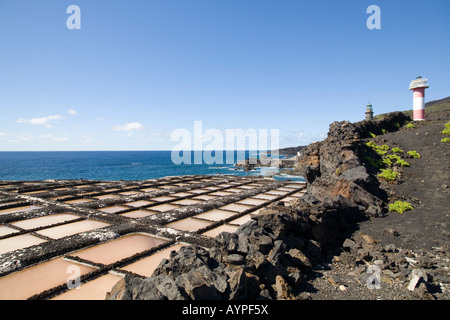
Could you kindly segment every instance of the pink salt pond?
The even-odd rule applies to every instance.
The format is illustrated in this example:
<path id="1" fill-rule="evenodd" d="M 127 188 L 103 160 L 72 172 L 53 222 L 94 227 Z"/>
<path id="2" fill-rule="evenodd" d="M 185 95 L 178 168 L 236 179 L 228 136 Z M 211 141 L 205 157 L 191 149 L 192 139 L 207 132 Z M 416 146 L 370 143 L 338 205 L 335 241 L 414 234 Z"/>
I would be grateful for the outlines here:
<path id="1" fill-rule="evenodd" d="M 252 208 L 251 206 L 238 204 L 232 203 L 227 205 L 226 205 L 220 208 L 221 209 L 223 209 L 238 212 L 243 212 Z"/>
<path id="2" fill-rule="evenodd" d="M 211 186 L 209 187 L 205 187 L 204 189 L 215 191 L 215 190 L 219 190 L 222 188 Z"/>
<path id="3" fill-rule="evenodd" d="M 286 185 L 283 187 L 288 188 L 304 188 L 306 184 L 304 183 L 300 184 L 294 184 Z"/>
<path id="4" fill-rule="evenodd" d="M 186 245 L 180 244 L 176 244 L 172 246 L 157 252 L 136 262 L 132 263 L 119 269 L 122 270 L 129 271 L 140 275 L 146 277 L 150 277 L 163 259 L 169 259 L 171 251 L 178 251 L 182 247 Z"/>
<path id="5" fill-rule="evenodd" d="M 154 203 L 154 202 L 143 200 L 138 201 L 130 202 L 126 203 L 127 206 L 138 207 L 148 206 L 149 205 Z"/>
<path id="6" fill-rule="evenodd" d="M 117 239 L 112 240 L 71 254 L 73 256 L 101 264 L 108 265 L 139 253 L 156 247 L 168 241 L 167 240 L 144 234 L 130 234 Z"/>
<path id="7" fill-rule="evenodd" d="M 109 194 L 105 195 L 102 195 L 94 197 L 95 198 L 100 200 L 109 199 L 120 198 L 117 195 Z"/>
<path id="8" fill-rule="evenodd" d="M 251 198 L 246 198 L 248 199 L 244 199 L 236 203 L 239 203 L 237 204 L 251 205 L 258 206 L 263 204 L 267 202 L 268 200 L 259 199 Z"/>
<path id="9" fill-rule="evenodd" d="M 39 191 L 34 191 L 22 193 L 22 194 L 27 195 L 34 195 L 42 193 L 46 193 L 50 191 L 47 190 L 37 190 Z"/>
<path id="10" fill-rule="evenodd" d="M 87 184 L 85 185 L 74 186 L 76 187 L 74 188 L 84 188 L 91 187 L 91 185 Z"/>
<path id="11" fill-rule="evenodd" d="M 298 197 L 297 197 L 287 196 L 289 197 L 282 198 L 281 201 L 286 202 L 288 203 L 298 199 Z"/>
<path id="12" fill-rule="evenodd" d="M 67 283 L 68 278 L 71 274 L 66 272 L 72 268 L 78 268 L 80 276 L 96 270 L 94 268 L 64 260 L 63 258 L 56 258 L 56 259 L 45 262 L 25 269 L 20 271 L 9 274 L 0 278 L 0 300 L 23 300 L 57 286 Z"/>
<path id="13" fill-rule="evenodd" d="M 192 194 L 185 192 L 181 192 L 177 193 L 171 194 L 171 196 L 180 197 L 185 197 L 192 196 Z"/>
<path id="14" fill-rule="evenodd" d="M 288 193 L 289 192 L 284 191 L 273 190 L 265 192 L 268 194 L 277 195 L 284 195 Z"/>
<path id="15" fill-rule="evenodd" d="M 0 237 L 12 234 L 19 232 L 19 230 L 14 229 L 7 226 L 0 226 Z"/>
<path id="16" fill-rule="evenodd" d="M 164 212 L 169 211 L 180 207 L 175 205 L 169 204 L 161 204 L 163 205 L 159 205 L 151 207 L 151 210 L 159 211 L 160 212 Z"/>
<path id="17" fill-rule="evenodd" d="M 7 238 L 0 240 L 0 254 L 20 249 L 29 247 L 45 242 L 46 240 L 40 238 L 32 235 L 30 234 L 21 234 L 23 235 L 19 235 Z"/>
<path id="18" fill-rule="evenodd" d="M 243 191 L 242 189 L 234 188 L 229 188 L 231 189 L 226 189 L 226 192 L 238 193 Z"/>
<path id="19" fill-rule="evenodd" d="M 107 213 L 116 213 L 128 209 L 127 207 L 121 206 L 112 206 L 110 207 L 100 208 L 96 210 L 98 210 Z"/>
<path id="20" fill-rule="evenodd" d="M 299 191 L 301 192 L 297 192 L 289 196 L 292 197 L 299 198 L 303 197 L 303 195 L 307 192 L 305 191 Z"/>
<path id="21" fill-rule="evenodd" d="M 54 214 L 46 216 L 29 219 L 10 223 L 12 225 L 28 230 L 52 225 L 54 224 L 66 222 L 78 219 L 81 217 L 71 214 L 63 213 L 61 214 Z"/>
<path id="22" fill-rule="evenodd" d="M 52 227 L 38 231 L 35 233 L 54 239 L 59 239 L 64 237 L 73 235 L 79 233 L 97 229 L 105 227 L 111 224 L 103 222 L 87 219 L 89 220 L 78 221 L 80 222 L 74 222 L 58 226 Z"/>
<path id="23" fill-rule="evenodd" d="M 205 201 L 217 198 L 215 196 L 207 195 L 201 195 L 193 198 L 194 199 L 203 200 Z"/>
<path id="24" fill-rule="evenodd" d="M 214 210 L 208 211 L 201 214 L 195 216 L 195 217 L 208 220 L 215 221 L 221 221 L 236 215 L 236 213 L 215 209 Z"/>
<path id="25" fill-rule="evenodd" d="M 292 188 L 282 187 L 281 188 L 277 188 L 276 190 L 281 191 L 285 191 L 289 192 L 294 191 Z"/>
<path id="26" fill-rule="evenodd" d="M 246 189 L 247 190 L 256 188 L 254 187 L 256 186 L 245 185 L 237 187 L 240 189 Z"/>
<path id="27" fill-rule="evenodd" d="M 218 196 L 227 196 L 233 194 L 232 192 L 220 191 L 215 192 L 211 193 L 211 195 Z"/>
<path id="28" fill-rule="evenodd" d="M 151 199 L 151 200 L 159 202 L 163 202 L 172 200 L 176 199 L 176 198 L 169 196 L 159 196 L 161 197 L 156 197 Z"/>
<path id="29" fill-rule="evenodd" d="M 245 215 L 236 219 L 229 221 L 230 224 L 242 225 L 251 220 L 252 216 L 251 214 L 246 214 L 248 215 Z"/>
<path id="30" fill-rule="evenodd" d="M 160 189 L 149 187 L 151 188 L 146 188 L 140 189 L 140 191 L 145 192 L 160 191 Z"/>
<path id="31" fill-rule="evenodd" d="M 42 208 L 42 206 L 30 205 L 26 206 L 24 206 L 0 210 L 0 215 L 5 214 L 9 214 L 13 213 L 24 212 Z"/>
<path id="32" fill-rule="evenodd" d="M 158 212 L 153 212 L 145 210 L 137 210 L 133 211 L 121 214 L 119 215 L 131 218 L 143 218 L 157 213 Z"/>
<path id="33" fill-rule="evenodd" d="M 199 189 L 196 189 L 188 191 L 191 193 L 197 194 L 201 194 L 206 193 L 212 191 L 210 190 Z"/>
<path id="34" fill-rule="evenodd" d="M 215 237 L 221 233 L 224 232 L 234 233 L 238 228 L 239 227 L 235 226 L 225 224 L 218 227 L 210 230 L 202 234 L 213 238 Z"/>
<path id="35" fill-rule="evenodd" d="M 190 218 L 192 217 L 180 220 L 168 224 L 165 226 L 175 229 L 183 231 L 194 232 L 206 227 L 207 227 L 213 223 L 213 222 L 201 220 L 193 218 Z"/>
<path id="36" fill-rule="evenodd" d="M 173 204 L 180 205 L 192 205 L 197 204 L 202 202 L 202 201 L 190 199 L 185 199 L 181 200 L 173 202 Z"/>
<path id="37" fill-rule="evenodd" d="M 260 194 L 253 197 L 253 198 L 257 199 L 272 200 L 277 198 L 279 196 L 267 194 Z"/>
<path id="38" fill-rule="evenodd" d="M 52 298 L 51 300 L 105 300 L 106 293 L 111 291 L 112 287 L 123 277 L 116 275 L 108 273 L 93 280 L 83 283 L 78 287 L 67 291 L 57 296 Z"/>

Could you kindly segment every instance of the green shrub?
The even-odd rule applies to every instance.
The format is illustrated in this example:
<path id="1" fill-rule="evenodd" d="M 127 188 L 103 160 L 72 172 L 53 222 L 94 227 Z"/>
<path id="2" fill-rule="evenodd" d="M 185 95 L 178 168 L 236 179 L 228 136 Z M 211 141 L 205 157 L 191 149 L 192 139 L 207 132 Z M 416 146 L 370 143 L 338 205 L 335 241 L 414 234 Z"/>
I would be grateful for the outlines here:
<path id="1" fill-rule="evenodd" d="M 401 201 L 396 201 L 395 203 L 391 204 L 389 204 L 389 210 L 390 212 L 393 211 L 400 213 L 400 214 L 404 212 L 409 210 L 413 210 L 414 208 L 410 203 Z"/>
<path id="2" fill-rule="evenodd" d="M 370 141 L 366 143 L 366 147 L 367 146 L 373 149 L 377 154 L 381 155 L 381 156 L 386 154 L 389 149 L 390 148 L 386 145 L 379 146 L 374 143 L 373 141 Z"/>
<path id="3" fill-rule="evenodd" d="M 448 135 L 450 135 L 450 128 L 445 128 L 442 132 L 441 130 L 441 134 Z"/>
<path id="4" fill-rule="evenodd" d="M 369 131 L 369 135 L 373 138 L 377 137 L 376 136 L 374 133 L 370 132 Z"/>
<path id="5" fill-rule="evenodd" d="M 405 151 L 397 147 L 393 147 L 395 148 L 392 148 L 392 152 L 397 153 L 402 153 Z"/>
<path id="6" fill-rule="evenodd" d="M 412 151 L 408 151 L 407 153 L 414 158 L 420 158 L 420 154 L 418 153 L 414 150 Z"/>
<path id="7" fill-rule="evenodd" d="M 391 160 L 387 158 L 386 158 L 382 160 L 382 163 L 387 166 L 392 166 L 392 164 L 393 164 Z"/>
<path id="8" fill-rule="evenodd" d="M 413 127 L 415 126 L 411 123 L 407 123 L 409 124 L 406 124 L 406 128 L 411 129 L 415 128 Z"/>
<path id="9" fill-rule="evenodd" d="M 446 138 L 441 139 L 441 143 L 443 143 L 450 142 L 450 137 L 446 137 Z"/>
<path id="10" fill-rule="evenodd" d="M 378 146 L 372 141 L 370 141 L 366 143 L 366 147 L 367 146 L 374 149 L 375 148 Z"/>
<path id="11" fill-rule="evenodd" d="M 388 181 L 393 181 L 397 179 L 398 173 L 394 171 L 391 169 L 381 169 L 381 173 L 377 175 L 379 176 L 379 177 L 384 179 Z"/>
<path id="12" fill-rule="evenodd" d="M 410 164 L 404 160 L 402 159 L 400 159 L 396 161 L 396 165 L 397 164 L 401 166 L 409 166 Z"/>
<path id="13" fill-rule="evenodd" d="M 393 125 L 398 129 L 399 127 L 400 129 L 400 124 L 398 122 Z"/>
<path id="14" fill-rule="evenodd" d="M 387 155 L 387 159 L 388 158 L 393 161 L 397 161 L 401 160 L 401 157 L 395 154 L 391 155 Z"/>
<path id="15" fill-rule="evenodd" d="M 446 124 L 445 122 L 445 127 L 448 128 L 450 128 L 450 122 L 449 120 Z"/>
<path id="16" fill-rule="evenodd" d="M 382 133 L 382 134 L 386 134 L 387 131 L 383 128 L 381 129 Z"/>

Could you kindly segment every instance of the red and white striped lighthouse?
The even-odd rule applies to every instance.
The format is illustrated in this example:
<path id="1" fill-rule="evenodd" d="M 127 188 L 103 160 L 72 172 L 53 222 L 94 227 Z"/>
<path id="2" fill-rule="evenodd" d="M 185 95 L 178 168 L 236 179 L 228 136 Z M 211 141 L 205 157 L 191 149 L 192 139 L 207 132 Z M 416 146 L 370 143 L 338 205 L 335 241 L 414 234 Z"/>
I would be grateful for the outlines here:
<path id="1" fill-rule="evenodd" d="M 413 90 L 413 120 L 425 120 L 425 89 L 429 87 L 427 80 L 419 76 L 414 80 L 412 81 L 409 87 L 409 90 Z"/>

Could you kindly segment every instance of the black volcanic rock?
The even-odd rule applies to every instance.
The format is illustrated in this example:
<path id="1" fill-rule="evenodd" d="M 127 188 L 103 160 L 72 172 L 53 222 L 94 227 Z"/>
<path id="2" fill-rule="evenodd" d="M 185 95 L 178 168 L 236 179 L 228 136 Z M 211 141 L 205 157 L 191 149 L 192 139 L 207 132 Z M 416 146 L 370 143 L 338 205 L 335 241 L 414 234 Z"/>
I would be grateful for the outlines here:
<path id="1" fill-rule="evenodd" d="M 184 299 L 290 299 L 302 293 L 302 274 L 310 272 L 314 266 L 321 263 L 338 248 L 355 228 L 357 222 L 369 217 L 381 215 L 384 202 L 384 193 L 379 189 L 378 181 L 362 160 L 362 139 L 368 137 L 370 132 L 379 132 L 383 130 L 395 130 L 398 124 L 402 124 L 409 119 L 403 113 L 393 113 L 377 121 L 363 121 L 358 123 L 342 122 L 331 123 L 327 139 L 314 143 L 304 148 L 296 169 L 305 177 L 308 184 L 307 193 L 292 206 L 277 205 L 263 210 L 250 221 L 238 228 L 234 234 L 224 232 L 215 237 L 215 246 L 208 250 L 195 245 L 181 249 L 167 260 L 163 260 L 150 278 L 138 281 L 127 278 L 125 284 L 109 293 L 109 297 L 150 297 L 150 295 L 140 295 L 136 292 L 140 290 L 152 292 L 155 298 L 178 297 Z M 369 246 L 358 247 L 355 243 L 361 243 L 360 240 L 346 240 L 343 259 L 352 262 L 381 256 L 375 247 Z M 168 283 L 168 292 L 161 291 L 159 283 Z M 143 289 L 143 281 L 157 289 Z M 128 290 L 120 293 L 121 288 Z"/>

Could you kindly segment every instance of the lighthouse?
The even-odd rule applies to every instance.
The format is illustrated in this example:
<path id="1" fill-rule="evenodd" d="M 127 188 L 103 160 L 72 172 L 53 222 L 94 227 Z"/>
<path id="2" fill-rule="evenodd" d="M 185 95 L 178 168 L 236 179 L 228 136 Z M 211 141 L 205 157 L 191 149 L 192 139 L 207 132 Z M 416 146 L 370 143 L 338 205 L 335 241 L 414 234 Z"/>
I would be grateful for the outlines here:
<path id="1" fill-rule="evenodd" d="M 372 106 L 369 101 L 366 107 L 365 118 L 365 120 L 372 121 L 373 119 L 373 110 Z"/>
<path id="2" fill-rule="evenodd" d="M 413 90 L 413 120 L 417 121 L 418 120 L 425 120 L 425 89 L 429 87 L 428 84 L 427 79 L 419 76 L 414 80 L 410 83 L 409 90 Z"/>

